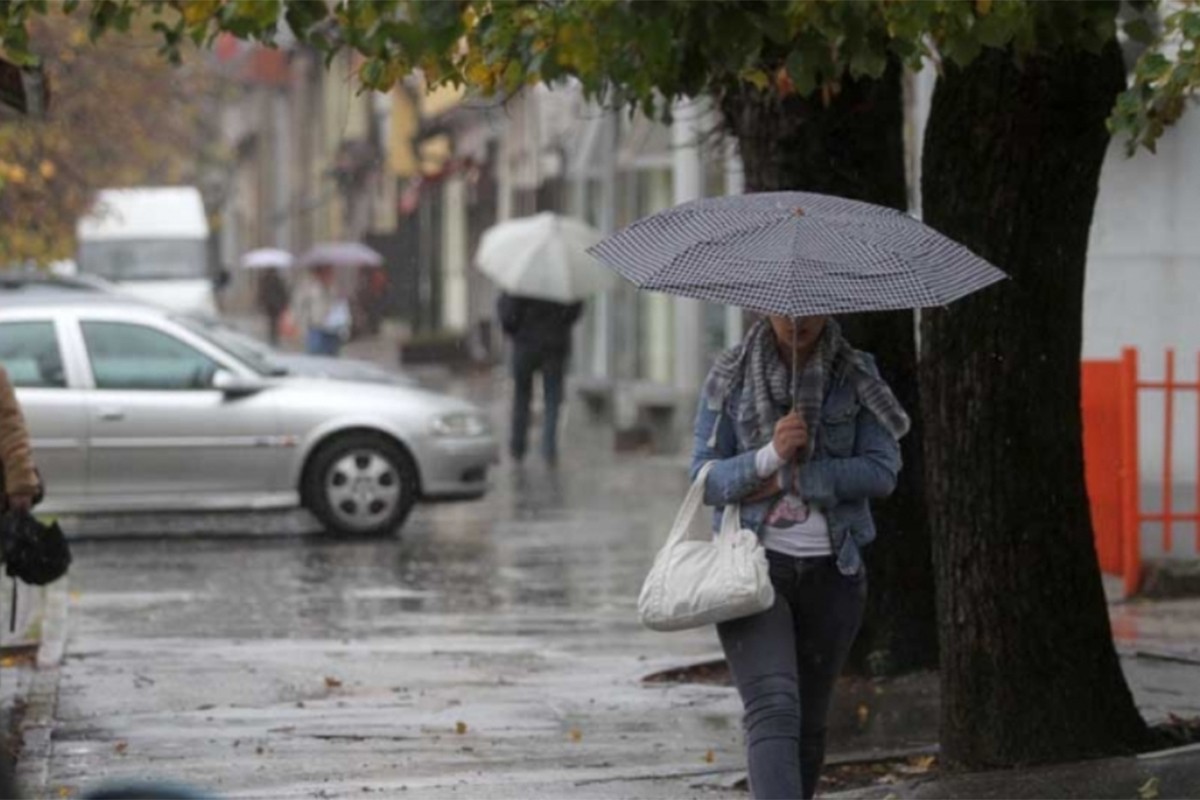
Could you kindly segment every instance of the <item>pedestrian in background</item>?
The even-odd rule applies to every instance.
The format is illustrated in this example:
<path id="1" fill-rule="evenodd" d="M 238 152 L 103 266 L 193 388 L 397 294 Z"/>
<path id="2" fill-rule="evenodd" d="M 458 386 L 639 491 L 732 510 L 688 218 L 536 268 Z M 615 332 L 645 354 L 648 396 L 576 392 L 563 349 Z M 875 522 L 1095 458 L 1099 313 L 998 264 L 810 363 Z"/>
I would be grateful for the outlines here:
<path id="1" fill-rule="evenodd" d="M 30 511 L 41 491 L 41 483 L 34 463 L 29 433 L 21 408 L 6 370 L 0 366 L 0 467 L 2 467 L 3 491 L 0 495 L 0 511 Z"/>
<path id="2" fill-rule="evenodd" d="M 877 371 L 872 358 L 848 345 L 836 322 L 826 317 L 772 317 L 755 323 L 742 344 L 720 356 L 704 384 L 695 429 L 693 480 L 705 463 L 714 462 L 705 484 L 705 502 L 720 509 L 740 502 L 742 527 L 758 533 L 766 550 L 776 599 L 769 610 L 717 625 L 718 634 L 743 703 L 751 790 L 755 798 L 813 798 L 825 756 L 826 720 L 835 683 L 859 629 L 865 607 L 867 578 L 860 548 L 876 536 L 868 500 L 891 494 L 901 465 L 898 439 L 908 431 L 909 419 Z"/>
<path id="3" fill-rule="evenodd" d="M 515 385 L 511 422 L 510 454 L 519 464 L 526 455 L 529 429 L 534 374 L 541 373 L 544 396 L 544 414 L 541 450 L 547 464 L 557 464 L 557 433 L 559 409 L 563 399 L 566 368 L 570 353 L 572 328 L 582 314 L 582 302 L 568 304 L 501 293 L 498 302 L 498 316 L 503 330 L 512 342 L 512 369 Z"/>
<path id="4" fill-rule="evenodd" d="M 275 268 L 267 268 L 259 271 L 257 278 L 257 306 L 266 319 L 269 343 L 273 346 L 279 345 L 281 319 L 289 304 L 289 289 L 279 269 Z"/>
<path id="5" fill-rule="evenodd" d="M 302 281 L 293 303 L 293 315 L 297 324 L 305 331 L 306 350 L 309 354 L 337 356 L 351 324 L 349 304 L 346 298 L 339 293 L 335 283 L 334 269 L 326 264 L 312 268 Z"/>

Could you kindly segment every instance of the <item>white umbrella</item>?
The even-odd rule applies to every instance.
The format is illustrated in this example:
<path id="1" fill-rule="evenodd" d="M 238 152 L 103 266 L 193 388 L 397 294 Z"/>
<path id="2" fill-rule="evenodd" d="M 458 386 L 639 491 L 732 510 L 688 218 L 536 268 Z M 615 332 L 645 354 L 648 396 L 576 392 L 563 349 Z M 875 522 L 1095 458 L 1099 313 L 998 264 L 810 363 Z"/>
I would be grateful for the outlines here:
<path id="1" fill-rule="evenodd" d="M 253 270 L 277 268 L 278 269 L 290 269 L 294 262 L 294 258 L 289 252 L 276 248 L 259 248 L 245 253 L 240 263 L 244 269 Z"/>
<path id="2" fill-rule="evenodd" d="M 299 266 L 306 268 L 325 266 L 338 268 L 381 267 L 384 262 L 383 256 L 369 246 L 356 242 L 327 242 L 316 244 L 303 255 L 299 261 Z"/>
<path id="3" fill-rule="evenodd" d="M 510 294 L 567 303 L 571 303 L 612 287 L 615 281 L 612 272 L 605 269 L 585 251 L 602 239 L 602 234 L 581 221 L 547 212 L 538 215 L 506 221 L 489 228 L 483 235 L 476 258 L 477 268 Z"/>

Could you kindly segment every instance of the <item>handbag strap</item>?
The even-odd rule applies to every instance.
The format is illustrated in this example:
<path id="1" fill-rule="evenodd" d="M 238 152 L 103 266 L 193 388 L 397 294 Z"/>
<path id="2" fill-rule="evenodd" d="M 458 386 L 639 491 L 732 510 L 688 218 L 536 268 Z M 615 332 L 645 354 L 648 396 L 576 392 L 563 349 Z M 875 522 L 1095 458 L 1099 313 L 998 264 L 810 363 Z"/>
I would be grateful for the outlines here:
<path id="1" fill-rule="evenodd" d="M 710 461 L 703 464 L 686 495 L 677 514 L 664 547 L 677 543 L 686 539 L 690 530 L 692 521 L 703 504 L 703 497 L 707 478 L 716 462 Z"/>
<path id="2" fill-rule="evenodd" d="M 722 537 L 727 537 L 735 535 L 740 531 L 741 527 L 740 503 L 736 502 L 726 505 L 723 512 L 718 536 Z"/>

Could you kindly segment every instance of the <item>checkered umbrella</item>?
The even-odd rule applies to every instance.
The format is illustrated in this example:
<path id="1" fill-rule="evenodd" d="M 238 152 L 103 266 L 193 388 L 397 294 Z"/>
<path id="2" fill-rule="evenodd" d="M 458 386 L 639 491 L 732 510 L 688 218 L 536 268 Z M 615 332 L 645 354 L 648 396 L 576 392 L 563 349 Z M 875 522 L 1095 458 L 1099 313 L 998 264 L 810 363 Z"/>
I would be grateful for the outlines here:
<path id="1" fill-rule="evenodd" d="M 1007 277 L 1000 270 L 962 246 L 902 212 L 857 201 L 811 193 L 779 192 L 730 196 L 690 202 L 640 220 L 595 245 L 589 251 L 639 287 L 791 317 L 942 306 Z"/>

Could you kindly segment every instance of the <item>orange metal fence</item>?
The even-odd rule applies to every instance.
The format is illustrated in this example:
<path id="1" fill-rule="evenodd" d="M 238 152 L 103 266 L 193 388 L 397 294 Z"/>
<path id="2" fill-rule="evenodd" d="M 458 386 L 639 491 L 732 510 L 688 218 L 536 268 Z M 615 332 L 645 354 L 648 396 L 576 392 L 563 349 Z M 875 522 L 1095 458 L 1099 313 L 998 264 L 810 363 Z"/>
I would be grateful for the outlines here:
<path id="1" fill-rule="evenodd" d="M 1200 550 L 1200 512 L 1176 512 L 1174 488 L 1175 406 L 1177 394 L 1200 391 L 1200 368 L 1197 382 L 1180 382 L 1176 377 L 1174 349 L 1166 351 L 1164 379 L 1157 381 L 1139 379 L 1137 350 L 1126 347 L 1119 361 L 1084 361 L 1081 372 L 1086 474 L 1098 557 L 1103 571 L 1122 576 L 1126 595 L 1137 593 L 1142 571 L 1141 526 L 1149 521 L 1163 524 L 1163 550 L 1169 553 L 1173 548 L 1173 526 L 1183 523 L 1197 523 L 1197 546 Z M 1139 460 L 1139 400 L 1146 394 L 1159 395 L 1163 404 L 1162 511 L 1147 513 L 1141 508 L 1141 478 Z M 1200 482 L 1200 440 L 1197 444 L 1197 478 Z M 1200 413 L 1198 409 L 1198 435 L 1200 439 Z"/>

